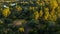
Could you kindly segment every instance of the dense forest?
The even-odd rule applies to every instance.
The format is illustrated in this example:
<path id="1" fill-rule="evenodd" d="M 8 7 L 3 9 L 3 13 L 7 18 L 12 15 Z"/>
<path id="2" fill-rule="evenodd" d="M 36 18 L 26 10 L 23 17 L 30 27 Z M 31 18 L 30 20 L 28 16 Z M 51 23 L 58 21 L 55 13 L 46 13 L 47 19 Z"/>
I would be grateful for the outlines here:
<path id="1" fill-rule="evenodd" d="M 0 34 L 60 34 L 60 0 L 1 0 L 0 3 Z"/>

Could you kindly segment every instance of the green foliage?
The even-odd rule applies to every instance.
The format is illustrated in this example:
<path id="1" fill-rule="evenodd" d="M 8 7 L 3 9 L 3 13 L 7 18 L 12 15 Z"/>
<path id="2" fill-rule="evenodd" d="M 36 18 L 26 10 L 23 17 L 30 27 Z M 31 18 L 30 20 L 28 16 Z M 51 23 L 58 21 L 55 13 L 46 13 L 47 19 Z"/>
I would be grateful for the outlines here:
<path id="1" fill-rule="evenodd" d="M 19 0 L 19 2 L 12 2 L 15 0 L 11 0 L 11 3 L 7 2 L 2 3 L 4 2 L 2 2 L 0 5 L 0 34 L 60 34 L 60 0 L 29 0 L 25 1 L 23 0 Z M 5 0 L 7 1 L 9 0 Z M 3 1 L 4 0 L 2 0 L 2 1 Z"/>

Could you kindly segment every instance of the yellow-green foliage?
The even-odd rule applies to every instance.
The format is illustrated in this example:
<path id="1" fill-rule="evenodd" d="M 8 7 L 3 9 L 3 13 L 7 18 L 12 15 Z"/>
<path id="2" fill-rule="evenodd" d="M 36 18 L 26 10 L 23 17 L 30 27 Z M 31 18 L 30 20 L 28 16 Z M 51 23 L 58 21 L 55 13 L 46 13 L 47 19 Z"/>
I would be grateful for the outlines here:
<path id="1" fill-rule="evenodd" d="M 39 17 L 42 17 L 43 16 L 43 12 L 44 11 L 40 10 L 39 15 Z"/>
<path id="2" fill-rule="evenodd" d="M 22 9 L 22 7 L 20 6 L 16 6 L 16 9 L 19 13 Z"/>
<path id="3" fill-rule="evenodd" d="M 30 6 L 29 9 L 30 10 L 34 11 L 34 7 Z"/>
<path id="4" fill-rule="evenodd" d="M 20 32 L 24 32 L 24 28 L 22 27 L 20 28 L 19 29 Z"/>
<path id="5" fill-rule="evenodd" d="M 2 3 L 0 4 L 0 34 L 60 34 L 60 0 L 0 0 L 0 1 L 2 1 Z M 5 1 L 8 1 L 5 3 Z M 9 1 L 11 1 L 10 3 Z M 16 1 L 18 1 L 17 3 Z M 14 1 L 15 1 L 15 2 Z M 3 2 L 4 2 L 4 3 Z M 13 5 L 12 5 L 13 4 Z"/>
<path id="6" fill-rule="evenodd" d="M 11 13 L 9 7 L 5 8 L 2 12 L 3 16 L 6 17 L 10 15 Z"/>
<path id="7" fill-rule="evenodd" d="M 60 17 L 60 6 L 58 6 L 57 11 L 57 16 Z"/>
<path id="8" fill-rule="evenodd" d="M 37 1 L 35 3 L 31 0 L 29 2 L 25 1 L 27 2 L 21 1 L 23 2 L 18 2 L 21 4 L 23 4 L 21 5 L 17 5 L 18 3 L 17 4 L 16 2 L 16 7 L 15 8 L 19 14 L 21 14 L 19 13 L 23 10 L 22 6 L 23 5 L 26 6 L 24 5 L 27 4 L 29 4 L 30 2 L 31 5 L 30 4 L 28 8 L 30 8 L 28 10 L 35 13 L 32 14 L 34 15 L 34 19 L 36 19 L 36 20 L 42 17 L 43 17 L 44 20 L 46 20 L 50 21 L 48 20 L 55 21 L 58 19 L 56 18 L 60 16 L 60 9 L 58 3 L 60 2 L 56 2 L 59 0 L 41 0 L 43 1 L 39 0 L 35 0 Z M 10 13 L 10 8 L 7 8 L 3 10 L 2 13 L 4 17 L 5 17 L 9 16 L 11 12 Z M 36 6 L 31 6 L 33 5 L 36 4 Z M 57 7 L 57 11 L 55 11 L 56 9 Z M 42 6 L 43 9 L 41 9 Z M 40 9 L 40 10 L 37 9 L 41 8 Z M 12 1 L 13 1 L 14 0 L 12 0 Z M 27 5 L 27 6 L 28 6 L 28 5 Z"/>
<path id="9" fill-rule="evenodd" d="M 39 18 L 39 14 L 37 10 L 35 13 L 34 11 L 34 19 L 38 20 L 37 19 Z"/>
<path id="10" fill-rule="evenodd" d="M 44 20 L 48 20 L 49 14 L 49 9 L 47 8 L 43 9 L 45 10 Z"/>
<path id="11" fill-rule="evenodd" d="M 57 17 L 55 13 L 55 10 L 53 10 L 50 12 L 50 16 L 49 16 L 51 21 L 56 21 Z"/>
<path id="12" fill-rule="evenodd" d="M 50 0 L 50 7 L 54 9 L 58 6 L 58 4 L 56 0 Z"/>

